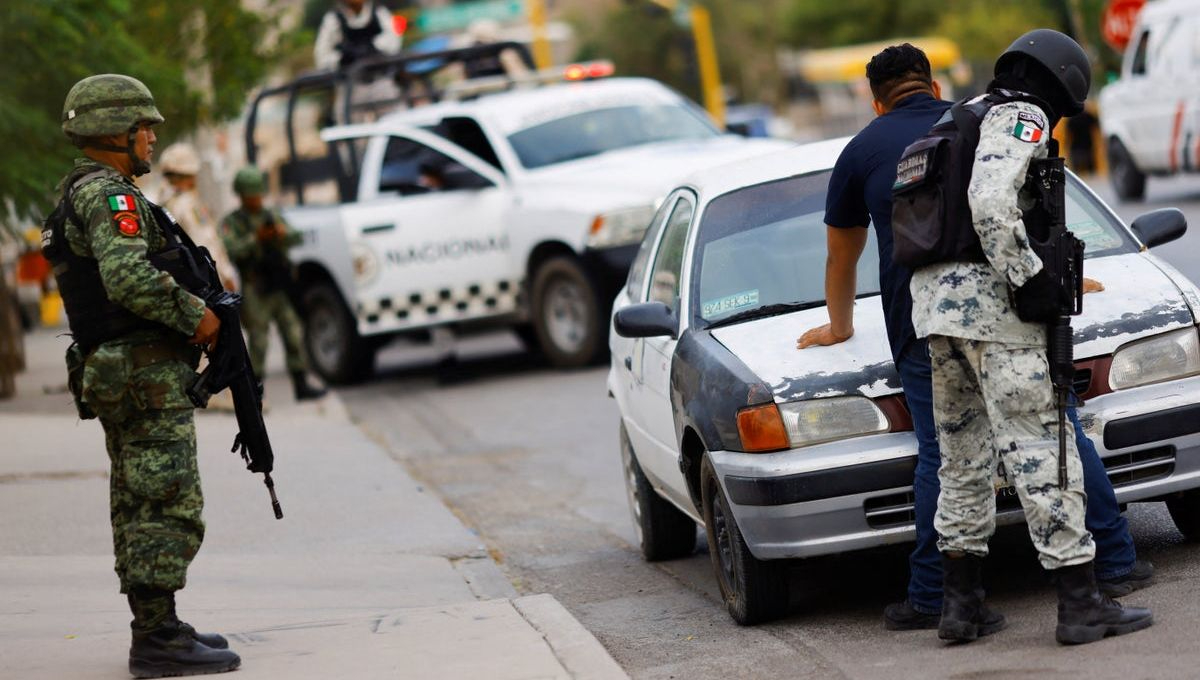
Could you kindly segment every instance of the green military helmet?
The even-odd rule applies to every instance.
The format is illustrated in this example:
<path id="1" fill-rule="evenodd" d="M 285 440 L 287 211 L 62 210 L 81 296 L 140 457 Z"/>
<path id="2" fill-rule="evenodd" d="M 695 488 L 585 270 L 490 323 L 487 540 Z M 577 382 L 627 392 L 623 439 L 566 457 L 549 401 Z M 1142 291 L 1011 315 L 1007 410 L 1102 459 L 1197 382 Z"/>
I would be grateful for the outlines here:
<path id="1" fill-rule="evenodd" d="M 152 93 L 141 81 L 129 76 L 118 74 L 101 74 L 88 77 L 75 84 L 68 93 L 64 103 L 62 117 L 62 131 L 68 135 L 78 137 L 99 137 L 123 134 L 141 123 L 161 124 L 164 119 L 156 107 Z"/>
<path id="2" fill-rule="evenodd" d="M 238 195 L 245 196 L 255 196 L 265 194 L 266 188 L 266 177 L 262 170 L 252 165 L 241 168 L 236 174 L 233 183 L 233 189 Z"/>

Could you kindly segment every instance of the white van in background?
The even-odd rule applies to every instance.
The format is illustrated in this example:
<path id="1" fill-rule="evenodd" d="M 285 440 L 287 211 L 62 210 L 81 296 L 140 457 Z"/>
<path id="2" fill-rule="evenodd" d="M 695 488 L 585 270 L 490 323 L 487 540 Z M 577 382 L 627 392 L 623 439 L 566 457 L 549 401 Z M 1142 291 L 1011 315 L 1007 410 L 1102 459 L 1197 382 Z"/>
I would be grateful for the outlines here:
<path id="1" fill-rule="evenodd" d="M 1124 56 L 1120 79 L 1102 90 L 1100 97 L 1100 121 L 1107 144 L 1111 181 L 1116 194 L 1123 200 L 1138 200 L 1144 197 L 1147 176 L 1200 171 L 1200 0 L 1161 0 L 1147 4 L 1142 10 Z"/>

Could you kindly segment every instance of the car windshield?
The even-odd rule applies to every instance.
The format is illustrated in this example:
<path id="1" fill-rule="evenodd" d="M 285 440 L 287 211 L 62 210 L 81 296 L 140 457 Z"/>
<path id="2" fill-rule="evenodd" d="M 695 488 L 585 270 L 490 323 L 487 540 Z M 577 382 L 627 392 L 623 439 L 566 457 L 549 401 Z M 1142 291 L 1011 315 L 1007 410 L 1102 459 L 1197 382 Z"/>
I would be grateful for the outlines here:
<path id="1" fill-rule="evenodd" d="M 720 134 L 708 121 L 685 105 L 672 104 L 622 106 L 585 111 L 548 121 L 512 134 L 507 138 L 524 167 L 533 169 L 625 148 L 658 142 L 716 137 Z"/>
<path id="2" fill-rule="evenodd" d="M 824 276 L 827 251 L 824 220 L 825 200 L 829 171 L 778 180 L 736 190 L 713 199 L 704 210 L 697 235 L 691 287 L 692 315 L 700 328 L 726 320 L 730 323 L 755 317 L 754 310 L 761 310 L 765 315 L 824 304 Z M 1071 230 L 1087 244 L 1087 258 L 1136 251 L 1136 246 L 1112 213 L 1082 189 L 1080 181 L 1072 176 L 1068 183 L 1066 221 Z M 857 268 L 857 297 L 878 294 L 880 289 L 877 245 L 873 229 Z"/>

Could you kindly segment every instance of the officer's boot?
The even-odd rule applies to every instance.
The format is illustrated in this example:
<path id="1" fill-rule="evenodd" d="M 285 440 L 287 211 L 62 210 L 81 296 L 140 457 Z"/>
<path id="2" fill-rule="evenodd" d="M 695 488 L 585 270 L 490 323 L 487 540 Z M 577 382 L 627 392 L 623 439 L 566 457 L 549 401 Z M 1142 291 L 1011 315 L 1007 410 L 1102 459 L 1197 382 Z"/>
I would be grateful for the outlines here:
<path id="1" fill-rule="evenodd" d="M 215 633 L 201 633 L 197 631 L 189 624 L 180 620 L 177 615 L 175 596 L 174 591 L 170 595 L 171 606 L 170 615 L 170 621 L 181 628 L 195 639 L 205 645 L 213 649 L 229 649 L 228 641 L 222 635 Z"/>
<path id="2" fill-rule="evenodd" d="M 326 394 L 326 389 L 322 387 L 313 387 L 308 383 L 305 371 L 294 371 L 290 374 L 294 390 L 295 399 L 298 401 L 321 398 Z"/>
<path id="3" fill-rule="evenodd" d="M 172 614 L 172 600 L 170 590 L 136 589 L 128 596 L 134 617 L 132 624 L 132 640 L 129 659 L 129 671 L 135 678 L 157 678 L 219 673 L 236 669 L 240 664 L 240 656 L 227 649 L 214 649 L 198 641 L 191 631 L 185 629 Z"/>
<path id="4" fill-rule="evenodd" d="M 968 642 L 1003 629 L 1007 625 L 1004 616 L 989 609 L 983 602 L 984 592 L 982 585 L 982 557 L 960 553 L 943 553 L 942 560 L 944 577 L 943 588 L 943 607 L 938 631 L 939 639 L 956 642 Z"/>
<path id="5" fill-rule="evenodd" d="M 1149 627 L 1153 624 L 1152 612 L 1146 608 L 1124 607 L 1099 592 L 1092 562 L 1054 569 L 1059 598 L 1056 638 L 1060 644 L 1083 644 L 1097 641 L 1108 636 L 1122 635 Z"/>

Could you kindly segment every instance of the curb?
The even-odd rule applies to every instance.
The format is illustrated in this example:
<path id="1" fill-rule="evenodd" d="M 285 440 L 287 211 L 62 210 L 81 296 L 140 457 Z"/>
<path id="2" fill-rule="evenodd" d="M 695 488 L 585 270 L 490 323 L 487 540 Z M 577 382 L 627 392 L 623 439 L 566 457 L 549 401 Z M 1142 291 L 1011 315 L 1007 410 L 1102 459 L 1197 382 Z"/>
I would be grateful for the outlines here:
<path id="1" fill-rule="evenodd" d="M 594 636 L 550 594 L 540 594 L 511 600 L 512 605 L 531 626 L 542 635 L 558 659 L 571 675 L 578 680 L 589 680 L 628 679 L 629 677 Z"/>

